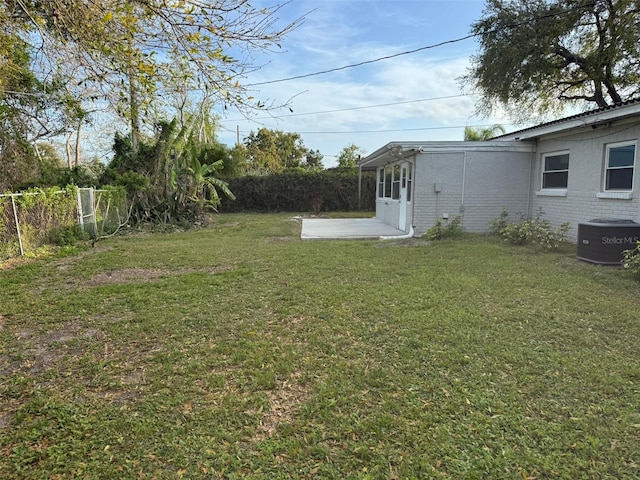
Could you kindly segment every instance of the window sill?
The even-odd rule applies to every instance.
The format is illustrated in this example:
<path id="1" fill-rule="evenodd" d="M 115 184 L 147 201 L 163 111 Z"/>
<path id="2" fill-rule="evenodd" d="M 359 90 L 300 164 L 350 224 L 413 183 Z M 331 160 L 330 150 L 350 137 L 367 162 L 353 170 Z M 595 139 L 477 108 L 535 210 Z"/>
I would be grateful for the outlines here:
<path id="1" fill-rule="evenodd" d="M 616 199 L 629 200 L 633 198 L 633 193 L 631 192 L 598 192 L 596 195 L 597 198 L 610 199 Z"/>
<path id="2" fill-rule="evenodd" d="M 541 189 L 543 190 L 536 191 L 536 196 L 540 196 L 561 197 L 566 197 L 567 195 L 567 189 Z"/>

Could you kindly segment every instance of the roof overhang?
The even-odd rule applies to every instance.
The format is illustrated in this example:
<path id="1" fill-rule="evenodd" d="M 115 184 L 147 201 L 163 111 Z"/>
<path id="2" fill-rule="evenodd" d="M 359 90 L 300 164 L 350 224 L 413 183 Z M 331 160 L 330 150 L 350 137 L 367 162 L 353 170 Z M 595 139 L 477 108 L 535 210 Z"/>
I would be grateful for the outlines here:
<path id="1" fill-rule="evenodd" d="M 480 152 L 497 152 L 501 151 L 518 152 L 532 152 L 535 148 L 534 144 L 509 141 L 448 141 L 444 142 L 432 141 L 424 142 L 391 142 L 365 157 L 357 162 L 358 166 L 363 167 L 379 167 L 394 163 L 396 163 L 421 153 L 449 153 Z"/>
<path id="2" fill-rule="evenodd" d="M 516 141 L 533 140 L 545 136 L 560 135 L 574 132 L 581 129 L 595 129 L 601 127 L 607 126 L 615 122 L 625 121 L 640 115 L 640 102 L 634 102 L 627 105 L 618 106 L 603 110 L 578 115 L 554 122 L 498 136 L 496 139 L 500 141 Z"/>

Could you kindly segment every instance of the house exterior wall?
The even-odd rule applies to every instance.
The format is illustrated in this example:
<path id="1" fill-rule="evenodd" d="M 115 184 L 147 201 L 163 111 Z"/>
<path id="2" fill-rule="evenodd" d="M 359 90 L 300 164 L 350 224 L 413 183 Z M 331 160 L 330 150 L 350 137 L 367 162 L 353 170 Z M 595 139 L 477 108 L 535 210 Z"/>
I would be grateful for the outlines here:
<path id="1" fill-rule="evenodd" d="M 640 222 L 638 191 L 640 190 L 640 174 L 638 166 L 638 150 L 640 144 L 636 145 L 636 160 L 634 169 L 633 190 L 629 199 L 597 198 L 604 190 L 606 145 L 613 143 L 640 140 L 640 125 L 631 123 L 612 127 L 586 128 L 581 132 L 550 139 L 542 139 L 537 141 L 532 181 L 532 196 L 531 209 L 534 217 L 538 211 L 544 212 L 543 218 L 550 220 L 556 228 L 560 223 L 567 221 L 571 223 L 570 240 L 577 241 L 577 224 L 596 218 L 623 218 Z M 569 151 L 569 166 L 566 192 L 542 190 L 543 157 L 547 154 L 560 151 Z"/>
<path id="2" fill-rule="evenodd" d="M 526 215 L 529 211 L 532 154 L 527 152 L 502 150 L 489 152 L 486 148 L 481 151 L 476 150 L 420 153 L 416 157 L 413 225 L 417 236 L 421 235 L 447 213 L 450 221 L 457 215 L 462 214 L 464 230 L 472 232 L 488 232 L 488 222 L 500 215 L 503 208 Z"/>

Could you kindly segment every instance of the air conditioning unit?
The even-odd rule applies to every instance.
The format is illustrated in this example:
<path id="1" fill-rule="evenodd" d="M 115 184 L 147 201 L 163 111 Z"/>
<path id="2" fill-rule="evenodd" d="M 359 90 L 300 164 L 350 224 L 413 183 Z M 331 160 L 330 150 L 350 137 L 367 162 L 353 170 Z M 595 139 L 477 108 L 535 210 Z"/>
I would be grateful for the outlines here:
<path id="1" fill-rule="evenodd" d="M 577 258 L 584 261 L 604 265 L 615 265 L 620 266 L 623 255 L 623 251 L 635 248 L 640 238 L 640 224 L 632 220 L 620 219 L 599 218 L 578 224 L 578 235 Z"/>

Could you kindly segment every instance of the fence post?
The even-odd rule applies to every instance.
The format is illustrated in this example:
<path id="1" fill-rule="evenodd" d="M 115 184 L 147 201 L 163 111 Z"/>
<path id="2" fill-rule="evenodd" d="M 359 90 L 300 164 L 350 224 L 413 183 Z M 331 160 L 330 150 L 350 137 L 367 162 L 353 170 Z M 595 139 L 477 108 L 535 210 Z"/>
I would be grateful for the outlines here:
<path id="1" fill-rule="evenodd" d="M 93 231 L 94 237 L 93 237 L 96 241 L 98 238 L 98 229 L 97 222 L 96 207 L 95 194 L 95 190 L 92 186 L 90 189 L 90 195 L 91 209 L 93 221 Z"/>
<path id="2" fill-rule="evenodd" d="M 81 192 L 82 188 L 77 188 L 77 193 L 78 217 L 79 225 L 82 231 L 84 231 L 84 220 L 82 202 Z"/>
<path id="3" fill-rule="evenodd" d="M 20 252 L 21 256 L 24 256 L 24 252 L 22 240 L 21 238 L 20 227 L 18 219 L 17 210 L 13 194 L 10 195 L 14 215 L 14 219 L 16 227 L 19 244 Z"/>

